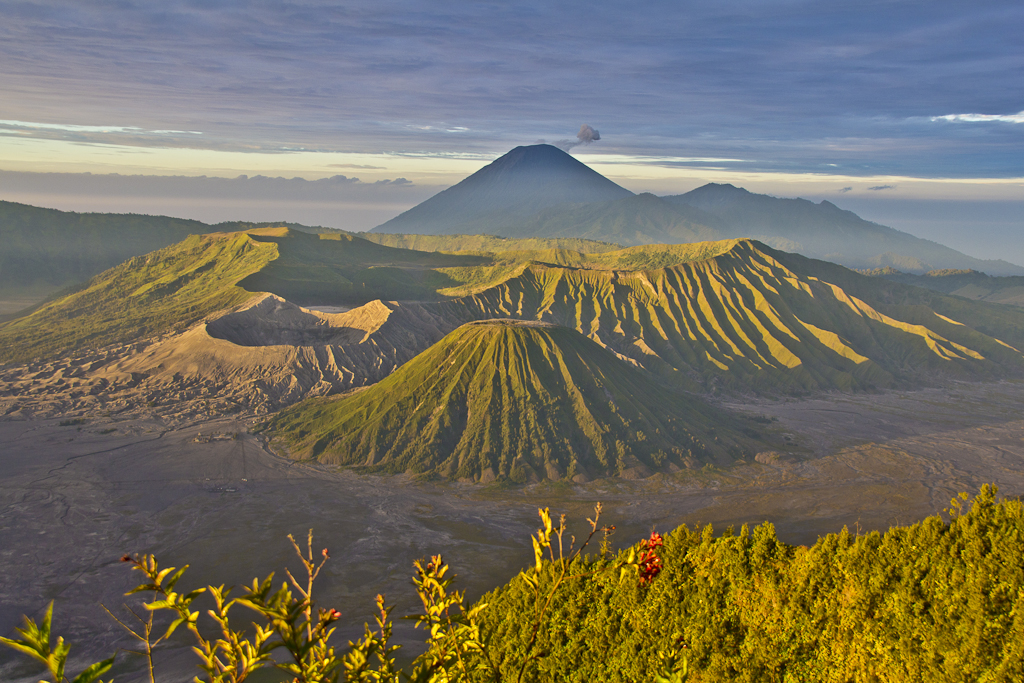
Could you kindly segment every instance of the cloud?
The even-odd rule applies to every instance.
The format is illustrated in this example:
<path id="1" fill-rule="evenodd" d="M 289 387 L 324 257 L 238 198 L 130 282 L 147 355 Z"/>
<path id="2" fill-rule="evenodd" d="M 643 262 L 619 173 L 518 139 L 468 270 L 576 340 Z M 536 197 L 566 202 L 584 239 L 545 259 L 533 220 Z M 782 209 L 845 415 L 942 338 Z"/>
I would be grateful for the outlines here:
<path id="1" fill-rule="evenodd" d="M 840 193 L 845 193 L 849 192 L 853 190 L 853 188 L 849 186 L 845 187 L 844 187 L 837 191 Z"/>
<path id="2" fill-rule="evenodd" d="M 897 187 L 894 185 L 890 185 L 880 185 L 868 187 L 867 189 L 873 191 L 881 191 L 894 189 Z"/>
<path id="3" fill-rule="evenodd" d="M 931 117 L 931 121 L 968 122 L 993 122 L 1020 123 L 1024 123 L 1024 110 L 1016 114 L 1002 115 L 968 114 L 955 114 Z"/>
<path id="4" fill-rule="evenodd" d="M 71 173 L 25 173 L 0 171 L 0 186 L 5 198 L 17 193 L 45 187 L 49 193 L 69 195 L 94 193 L 107 196 L 183 198 L 188 197 L 216 200 L 239 200 L 254 199 L 285 202 L 354 200 L 377 201 L 395 196 L 396 192 L 404 194 L 415 188 L 415 184 L 405 178 L 385 179 L 373 182 L 363 182 L 359 178 L 339 175 L 313 180 L 296 177 L 292 178 L 242 175 L 232 178 L 200 176 L 171 176 Z"/>
<path id="5" fill-rule="evenodd" d="M 439 192 L 444 186 L 420 185 L 403 178 L 371 182 L 341 175 L 316 180 L 261 176 L 216 177 L 123 175 L 116 174 L 12 172 L 0 170 L 0 199 L 65 210 L 164 215 L 195 219 L 210 223 L 232 220 L 259 221 L 280 220 L 354 230 L 368 230 Z"/>
<path id="6" fill-rule="evenodd" d="M 7 128 L 0 142 L 28 136 L 130 146 L 275 151 L 294 149 L 374 153 L 391 152 L 500 154 L 525 140 L 560 138 L 557 132 L 583 115 L 616 132 L 601 152 L 641 155 L 759 158 L 770 172 L 815 172 L 826 160 L 868 175 L 1010 176 L 1019 174 L 1024 142 L 1013 126 L 966 126 L 970 121 L 1017 121 L 1020 115 L 948 114 L 958 125 L 933 125 L 930 112 L 1020 111 L 1022 3 L 931 3 L 928 13 L 907 10 L 905 4 L 872 0 L 867 8 L 849 3 L 663 3 L 642 12 L 621 3 L 598 3 L 598 11 L 580 13 L 573 4 L 528 2 L 435 4 L 426 12 L 421 0 L 288 0 L 279 3 L 199 2 L 68 2 L 64 0 L 0 0 L 0 85 L 5 120 L 56 125 Z"/>
<path id="7" fill-rule="evenodd" d="M 363 170 L 384 170 L 385 167 L 370 165 L 339 163 L 326 165 L 329 168 L 341 168 Z"/>
<path id="8" fill-rule="evenodd" d="M 56 124 L 7 120 L 0 120 L 0 130 L 14 132 L 41 131 L 58 131 L 70 133 L 116 133 L 134 135 L 202 135 L 202 131 L 166 130 L 147 130 L 136 126 L 94 125 Z"/>

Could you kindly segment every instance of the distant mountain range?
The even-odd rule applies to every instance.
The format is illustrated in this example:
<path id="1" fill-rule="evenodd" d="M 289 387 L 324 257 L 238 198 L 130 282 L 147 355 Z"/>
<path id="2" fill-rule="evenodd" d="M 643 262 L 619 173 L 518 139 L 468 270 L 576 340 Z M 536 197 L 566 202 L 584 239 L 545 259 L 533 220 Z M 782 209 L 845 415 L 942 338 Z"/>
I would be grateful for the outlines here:
<path id="1" fill-rule="evenodd" d="M 861 269 L 891 266 L 910 273 L 950 268 L 973 269 L 993 275 L 1024 275 L 1024 267 L 1000 260 L 979 260 L 947 247 L 864 219 L 825 200 L 817 204 L 803 199 L 783 199 L 751 193 L 731 185 L 709 184 L 685 194 L 660 198 L 649 194 L 636 196 L 579 162 L 562 150 L 547 144 L 516 148 L 459 183 L 376 228 L 371 233 L 454 234 L 487 234 L 513 238 L 582 238 L 620 244 L 626 246 L 749 237 L 784 250 Z"/>
<path id="2" fill-rule="evenodd" d="M 961 270 L 951 269 L 930 271 L 922 275 L 905 273 L 891 267 L 886 267 L 861 272 L 893 281 L 925 288 L 974 300 L 1020 306 L 1024 306 L 1024 277 L 1017 276 L 1005 277 L 995 277 L 973 270 Z"/>

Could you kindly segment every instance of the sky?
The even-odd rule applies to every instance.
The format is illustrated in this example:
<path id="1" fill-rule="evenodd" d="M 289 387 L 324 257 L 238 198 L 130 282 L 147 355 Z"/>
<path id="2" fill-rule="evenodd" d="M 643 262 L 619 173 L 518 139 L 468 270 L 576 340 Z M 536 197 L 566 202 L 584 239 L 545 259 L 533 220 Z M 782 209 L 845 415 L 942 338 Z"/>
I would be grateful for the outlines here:
<path id="1" fill-rule="evenodd" d="M 159 213 L 206 220 L 285 220 L 357 230 L 369 229 L 465 177 L 517 145 L 547 142 L 568 148 L 577 158 L 631 190 L 677 195 L 708 182 L 729 182 L 756 192 L 830 201 L 868 218 L 985 258 L 1002 257 L 1024 264 L 1024 4 L 1013 2 L 829 2 L 787 1 L 643 2 L 279 1 L 273 2 L 0 0 L 0 198 L 71 210 Z M 601 132 L 599 141 L 573 145 L 582 124 Z"/>

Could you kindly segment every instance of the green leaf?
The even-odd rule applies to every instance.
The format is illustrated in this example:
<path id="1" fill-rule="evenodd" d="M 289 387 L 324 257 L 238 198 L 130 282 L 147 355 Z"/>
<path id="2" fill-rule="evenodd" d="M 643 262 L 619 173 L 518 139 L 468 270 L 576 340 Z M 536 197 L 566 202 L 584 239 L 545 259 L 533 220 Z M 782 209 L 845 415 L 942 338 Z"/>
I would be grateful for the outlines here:
<path id="1" fill-rule="evenodd" d="M 178 570 L 167 582 L 166 586 L 168 590 L 172 590 L 178 581 L 184 573 L 189 567 L 189 565 L 185 565 L 185 566 Z"/>
<path id="2" fill-rule="evenodd" d="M 49 644 L 54 602 L 52 599 L 48 606 L 38 631 L 38 639 L 40 644 L 44 645 L 47 652 L 49 651 Z"/>
<path id="3" fill-rule="evenodd" d="M 65 643 L 62 637 L 58 637 L 56 644 L 49 658 L 48 664 L 57 682 L 64 681 L 64 672 L 67 656 L 70 650 L 70 646 Z"/>
<path id="4" fill-rule="evenodd" d="M 0 642 L 12 648 L 30 656 L 44 663 L 47 661 L 45 655 L 41 655 L 37 650 L 24 641 L 17 641 L 2 637 L 0 637 Z"/>
<path id="5" fill-rule="evenodd" d="M 93 664 L 76 676 L 72 683 L 92 683 L 101 675 L 105 673 L 112 667 L 115 657 L 113 656 L 105 660 Z"/>

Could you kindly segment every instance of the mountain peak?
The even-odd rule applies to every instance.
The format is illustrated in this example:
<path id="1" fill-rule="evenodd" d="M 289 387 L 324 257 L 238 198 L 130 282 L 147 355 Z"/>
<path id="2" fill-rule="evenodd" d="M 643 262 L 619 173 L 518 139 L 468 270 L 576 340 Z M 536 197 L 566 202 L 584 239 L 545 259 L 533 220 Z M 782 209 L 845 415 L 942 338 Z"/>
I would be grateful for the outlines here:
<path id="1" fill-rule="evenodd" d="M 515 148 L 462 181 L 376 228 L 372 232 L 389 232 L 413 234 L 495 234 L 509 223 L 534 215 L 545 209 L 564 204 L 580 204 L 615 200 L 633 195 L 630 191 L 609 180 L 559 148 L 545 143 Z"/>

